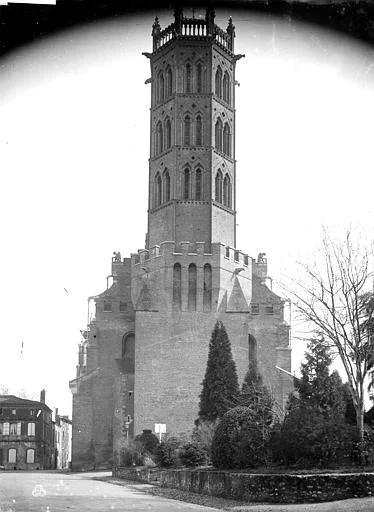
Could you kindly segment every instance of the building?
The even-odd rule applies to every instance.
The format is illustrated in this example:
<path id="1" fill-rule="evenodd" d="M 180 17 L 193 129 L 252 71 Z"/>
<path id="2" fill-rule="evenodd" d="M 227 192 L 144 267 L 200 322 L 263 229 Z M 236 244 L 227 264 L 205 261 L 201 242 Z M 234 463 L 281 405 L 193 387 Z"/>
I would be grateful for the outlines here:
<path id="1" fill-rule="evenodd" d="M 58 409 L 55 409 L 54 420 L 54 436 L 55 456 L 54 465 L 55 469 L 63 470 L 67 470 L 71 469 L 71 452 L 72 430 L 72 421 L 65 415 L 58 415 Z"/>
<path id="2" fill-rule="evenodd" d="M 51 409 L 45 403 L 45 391 L 42 390 L 39 402 L 31 400 L 19 398 L 13 395 L 0 395 L 0 468 L 5 469 L 51 469 L 53 465 L 54 448 L 53 443 L 53 429 Z"/>
<path id="3" fill-rule="evenodd" d="M 180 8 L 176 8 L 174 23 L 162 30 L 156 17 L 153 27 L 153 50 L 144 53 L 151 65 L 151 87 L 148 230 L 145 247 L 127 259 L 115 252 L 112 261 L 112 285 L 100 295 L 89 298 L 95 301 L 96 317 L 90 322 L 79 347 L 79 361 L 76 378 L 69 383 L 73 394 L 73 469 L 109 466 L 119 461 L 125 441 L 146 429 L 159 429 L 174 434 L 191 431 L 198 413 L 199 394 L 206 366 L 210 336 L 217 318 L 222 320 L 229 335 L 240 381 L 244 378 L 250 358 L 256 358 L 264 379 L 279 404 L 283 406 L 292 387 L 292 379 L 278 368 L 291 371 L 291 354 L 288 325 L 284 320 L 284 301 L 268 287 L 267 260 L 263 253 L 255 259 L 236 247 L 236 237 L 235 82 L 236 64 L 242 56 L 234 53 L 235 28 L 230 18 L 226 31 L 216 26 L 214 9 L 207 9 L 204 19 L 186 18 Z"/>

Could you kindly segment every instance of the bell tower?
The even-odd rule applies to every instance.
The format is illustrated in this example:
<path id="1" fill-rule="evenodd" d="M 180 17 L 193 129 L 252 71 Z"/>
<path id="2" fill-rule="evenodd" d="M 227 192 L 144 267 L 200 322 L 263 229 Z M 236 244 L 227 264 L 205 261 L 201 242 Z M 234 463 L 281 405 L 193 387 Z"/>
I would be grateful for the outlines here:
<path id="1" fill-rule="evenodd" d="M 235 31 L 231 18 L 225 31 L 214 24 L 215 14 L 213 9 L 208 8 L 204 18 L 186 18 L 179 6 L 174 13 L 174 22 L 162 30 L 157 17 L 152 28 L 153 52 L 144 54 L 150 59 L 152 92 L 150 117 L 151 131 L 149 170 L 149 193 L 147 249 L 166 241 L 174 241 L 178 249 L 182 241 L 204 242 L 207 251 L 212 243 L 219 242 L 231 247 L 236 247 L 236 231 L 235 192 L 236 183 L 235 160 L 235 66 L 239 56 L 234 55 L 234 43 Z"/>

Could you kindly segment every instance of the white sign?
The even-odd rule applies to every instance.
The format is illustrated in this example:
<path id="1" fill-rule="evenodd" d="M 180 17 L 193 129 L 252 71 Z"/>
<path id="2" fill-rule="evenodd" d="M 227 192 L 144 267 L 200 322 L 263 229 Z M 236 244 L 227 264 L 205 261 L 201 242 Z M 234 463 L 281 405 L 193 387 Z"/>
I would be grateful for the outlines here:
<path id="1" fill-rule="evenodd" d="M 166 433 L 166 424 L 155 424 L 155 433 L 162 434 Z"/>

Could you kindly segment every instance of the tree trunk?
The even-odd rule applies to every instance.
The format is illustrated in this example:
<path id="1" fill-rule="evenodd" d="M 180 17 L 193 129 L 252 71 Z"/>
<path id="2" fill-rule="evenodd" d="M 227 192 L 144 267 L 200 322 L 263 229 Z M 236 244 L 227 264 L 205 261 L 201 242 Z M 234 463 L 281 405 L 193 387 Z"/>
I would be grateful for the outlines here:
<path id="1" fill-rule="evenodd" d="M 359 456 L 360 462 L 363 466 L 366 463 L 364 451 L 364 405 L 362 400 L 361 399 L 356 410 L 356 421 L 359 437 Z"/>

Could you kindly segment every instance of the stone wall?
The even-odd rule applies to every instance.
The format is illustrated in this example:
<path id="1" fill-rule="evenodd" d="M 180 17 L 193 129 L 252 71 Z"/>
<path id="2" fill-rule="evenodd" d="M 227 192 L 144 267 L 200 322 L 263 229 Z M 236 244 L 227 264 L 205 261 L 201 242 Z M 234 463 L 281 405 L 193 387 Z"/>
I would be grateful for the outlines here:
<path id="1" fill-rule="evenodd" d="M 246 502 L 309 503 L 372 496 L 374 492 L 374 473 L 312 474 L 303 475 L 291 474 L 260 474 L 234 473 L 227 471 L 193 470 L 188 469 L 176 470 L 161 470 L 142 468 L 115 468 L 112 475 L 120 478 L 150 483 L 158 483 L 164 487 L 175 488 L 196 493 L 246 501 Z"/>

